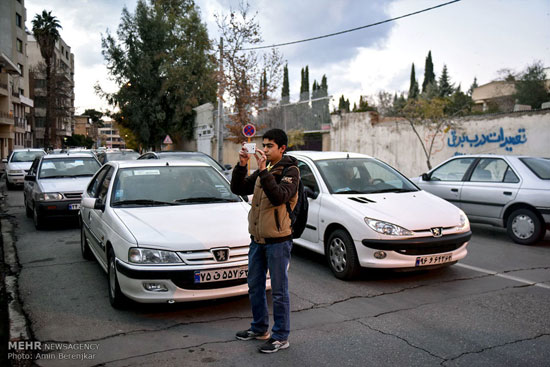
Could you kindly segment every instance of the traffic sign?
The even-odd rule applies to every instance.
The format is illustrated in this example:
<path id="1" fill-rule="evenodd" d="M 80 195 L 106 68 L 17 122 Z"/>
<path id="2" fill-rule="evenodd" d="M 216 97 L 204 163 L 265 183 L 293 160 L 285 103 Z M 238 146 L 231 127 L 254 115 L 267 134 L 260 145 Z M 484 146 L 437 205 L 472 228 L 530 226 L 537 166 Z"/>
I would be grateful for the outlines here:
<path id="1" fill-rule="evenodd" d="M 173 143 L 169 135 L 166 135 L 165 140 L 164 138 L 163 144 L 173 144 Z"/>
<path id="2" fill-rule="evenodd" d="M 243 127 L 243 135 L 250 138 L 254 136 L 256 132 L 256 130 L 255 126 L 251 124 L 248 124 Z"/>

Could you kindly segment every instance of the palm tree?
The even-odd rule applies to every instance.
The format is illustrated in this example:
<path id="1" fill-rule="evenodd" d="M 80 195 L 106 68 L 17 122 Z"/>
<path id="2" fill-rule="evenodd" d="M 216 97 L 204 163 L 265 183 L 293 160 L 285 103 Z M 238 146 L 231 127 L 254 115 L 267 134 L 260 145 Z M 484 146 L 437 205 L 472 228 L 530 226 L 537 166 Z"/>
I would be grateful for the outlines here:
<path id="1" fill-rule="evenodd" d="M 43 10 L 41 15 L 37 13 L 32 21 L 33 29 L 32 27 L 33 34 L 39 46 L 41 54 L 45 61 L 46 69 L 46 97 L 47 101 L 46 110 L 46 126 L 44 136 L 44 143 L 45 147 L 49 147 L 49 131 L 51 128 L 54 141 L 55 143 L 55 125 L 52 121 L 53 103 L 53 97 L 51 81 L 52 69 L 52 65 L 55 65 L 54 55 L 55 45 L 60 36 L 58 29 L 62 28 L 56 17 L 51 15 L 51 11 L 49 12 Z"/>

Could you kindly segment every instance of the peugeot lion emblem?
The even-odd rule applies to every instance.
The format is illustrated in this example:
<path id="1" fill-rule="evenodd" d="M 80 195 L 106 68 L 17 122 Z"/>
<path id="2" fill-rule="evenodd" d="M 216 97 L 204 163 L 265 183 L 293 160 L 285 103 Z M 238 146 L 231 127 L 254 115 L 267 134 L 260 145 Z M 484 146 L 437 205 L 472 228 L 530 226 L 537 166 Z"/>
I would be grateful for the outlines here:
<path id="1" fill-rule="evenodd" d="M 435 237 L 441 237 L 442 235 L 442 228 L 440 227 L 434 227 L 436 228 L 431 228 L 432 235 Z"/>
<path id="2" fill-rule="evenodd" d="M 227 261 L 228 259 L 229 249 L 214 249 L 216 250 L 212 250 L 212 252 L 216 260 L 216 261 L 220 262 Z"/>

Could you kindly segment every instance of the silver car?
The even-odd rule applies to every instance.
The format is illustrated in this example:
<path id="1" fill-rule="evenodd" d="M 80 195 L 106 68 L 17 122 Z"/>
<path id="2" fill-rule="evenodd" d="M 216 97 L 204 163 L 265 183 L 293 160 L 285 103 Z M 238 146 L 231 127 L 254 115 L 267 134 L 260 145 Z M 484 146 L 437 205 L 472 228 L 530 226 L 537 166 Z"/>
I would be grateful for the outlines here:
<path id="1" fill-rule="evenodd" d="M 412 179 L 420 188 L 447 200 L 463 210 L 471 222 L 484 223 L 506 228 L 508 234 L 516 243 L 528 245 L 533 244 L 543 239 L 547 229 L 550 229 L 550 160 L 538 157 L 484 154 L 486 155 L 464 155 L 451 158 L 419 177 Z"/>
<path id="2" fill-rule="evenodd" d="M 37 157 L 33 162 L 24 180 L 24 203 L 27 216 L 32 217 L 36 228 L 40 230 L 48 219 L 77 218 L 82 194 L 92 177 L 101 166 L 96 158 L 87 154 L 77 153 L 73 154 L 65 153 L 63 154 L 54 154 Z"/>

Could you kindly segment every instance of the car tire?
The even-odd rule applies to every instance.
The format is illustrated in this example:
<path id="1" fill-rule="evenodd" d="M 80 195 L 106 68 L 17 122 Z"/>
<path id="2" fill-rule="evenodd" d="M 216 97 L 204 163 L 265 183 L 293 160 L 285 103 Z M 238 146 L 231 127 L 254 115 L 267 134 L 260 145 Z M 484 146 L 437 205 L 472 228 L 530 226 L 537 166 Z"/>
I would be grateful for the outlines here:
<path id="1" fill-rule="evenodd" d="M 87 242 L 86 236 L 85 233 L 84 225 L 82 223 L 81 230 L 81 251 L 82 257 L 86 260 L 93 260 L 93 254 Z"/>
<path id="2" fill-rule="evenodd" d="M 6 178 L 6 189 L 9 190 L 13 189 L 13 186 L 12 185 L 9 181 L 7 177 Z"/>
<path id="3" fill-rule="evenodd" d="M 535 212 L 529 209 L 518 209 L 511 213 L 507 222 L 507 232 L 510 238 L 516 243 L 524 245 L 532 245 L 539 241 L 544 235 L 546 231 L 546 228 L 542 226 L 542 222 Z"/>
<path id="4" fill-rule="evenodd" d="M 108 282 L 109 300 L 112 306 L 117 309 L 124 309 L 128 301 L 127 297 L 123 294 L 121 290 L 118 282 L 118 278 L 116 272 L 116 258 L 113 250 L 109 247 L 108 256 Z"/>
<path id="5" fill-rule="evenodd" d="M 28 205 L 28 203 L 26 198 L 24 195 L 24 200 L 26 216 L 29 218 L 31 218 L 33 216 L 33 212 Z"/>
<path id="6" fill-rule="evenodd" d="M 340 279 L 347 280 L 352 279 L 358 275 L 361 269 L 355 247 L 352 239 L 347 231 L 339 229 L 330 234 L 326 250 L 326 255 L 329 266 L 335 276 Z"/>
<path id="7" fill-rule="evenodd" d="M 45 219 L 44 218 L 38 211 L 36 203 L 33 206 L 33 221 L 36 229 L 39 230 L 43 229 L 44 227 L 44 223 Z"/>

